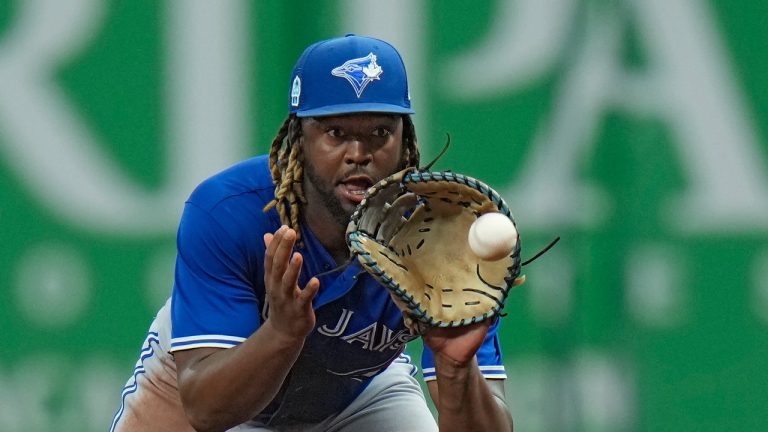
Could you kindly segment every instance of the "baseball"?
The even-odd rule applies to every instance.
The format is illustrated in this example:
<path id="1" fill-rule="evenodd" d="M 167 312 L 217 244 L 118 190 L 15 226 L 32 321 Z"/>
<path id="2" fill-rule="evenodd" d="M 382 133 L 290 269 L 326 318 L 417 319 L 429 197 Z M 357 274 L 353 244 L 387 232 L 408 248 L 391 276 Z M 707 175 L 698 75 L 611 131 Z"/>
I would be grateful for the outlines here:
<path id="1" fill-rule="evenodd" d="M 470 227 L 468 237 L 469 246 L 475 255 L 484 260 L 489 261 L 496 261 L 504 258 L 510 255 L 517 242 L 518 235 L 515 227 L 511 219 L 500 213 L 486 213 L 479 217 Z"/>

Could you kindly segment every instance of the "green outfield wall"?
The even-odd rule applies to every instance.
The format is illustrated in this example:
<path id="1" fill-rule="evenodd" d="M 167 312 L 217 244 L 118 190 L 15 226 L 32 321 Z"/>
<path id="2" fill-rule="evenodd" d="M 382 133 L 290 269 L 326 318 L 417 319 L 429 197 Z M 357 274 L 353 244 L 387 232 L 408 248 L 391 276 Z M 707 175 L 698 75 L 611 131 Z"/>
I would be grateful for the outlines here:
<path id="1" fill-rule="evenodd" d="M 171 1 L 7 0 L 0 2 L 0 410 L 0 431 L 106 431 L 148 326 L 172 288 L 176 225 L 186 196 L 199 181 L 235 161 L 265 151 L 286 114 L 290 69 L 303 48 L 314 40 L 352 32 L 386 38 L 400 48 L 410 72 L 416 124 L 425 159 L 434 157 L 450 133 L 453 145 L 437 166 L 481 178 L 503 194 L 518 221 L 526 259 L 558 235 L 562 241 L 550 252 L 524 269 L 529 281 L 510 294 L 502 324 L 508 396 L 520 431 L 768 431 L 768 60 L 768 4 L 763 0 L 497 0 Z"/>

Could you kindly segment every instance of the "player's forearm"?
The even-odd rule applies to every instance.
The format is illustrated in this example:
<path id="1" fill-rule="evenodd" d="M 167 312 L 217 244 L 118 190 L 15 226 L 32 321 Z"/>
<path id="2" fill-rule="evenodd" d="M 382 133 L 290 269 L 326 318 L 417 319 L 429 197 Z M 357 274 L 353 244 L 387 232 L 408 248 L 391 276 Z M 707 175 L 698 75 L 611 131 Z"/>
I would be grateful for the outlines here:
<path id="1" fill-rule="evenodd" d="M 179 388 L 186 413 L 191 423 L 198 431 L 223 430 L 249 420 L 263 410 L 279 391 L 290 369 L 295 362 L 303 346 L 303 339 L 291 339 L 274 330 L 267 319 L 261 328 L 239 346 L 224 350 L 219 350 L 179 373 Z"/>
<path id="2" fill-rule="evenodd" d="M 498 403 L 481 373 L 475 359 L 466 365 L 458 364 L 448 359 L 437 356 L 435 362 L 437 377 L 437 391 L 435 395 L 439 416 L 440 432 L 459 431 L 512 431 L 513 427 L 510 414 Z"/>

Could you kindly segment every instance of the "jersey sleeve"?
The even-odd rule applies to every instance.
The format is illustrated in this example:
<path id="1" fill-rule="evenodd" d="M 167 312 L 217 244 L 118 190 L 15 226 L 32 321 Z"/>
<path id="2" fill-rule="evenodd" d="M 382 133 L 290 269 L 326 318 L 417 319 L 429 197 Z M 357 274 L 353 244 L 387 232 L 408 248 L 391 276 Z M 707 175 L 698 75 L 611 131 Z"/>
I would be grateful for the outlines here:
<path id="1" fill-rule="evenodd" d="M 507 378 L 502 360 L 501 348 L 498 335 L 498 331 L 500 320 L 497 320 L 490 328 L 483 343 L 477 353 L 477 357 L 479 368 L 483 376 L 487 379 L 505 379 Z M 424 343 L 422 355 L 422 368 L 425 381 L 431 381 L 436 380 L 436 372 L 434 362 L 434 355 L 430 349 Z"/>
<path id="2" fill-rule="evenodd" d="M 228 348 L 237 345 L 253 333 L 261 325 L 259 300 L 250 281 L 256 279 L 249 268 L 249 258 L 247 248 L 237 242 L 230 231 L 223 225 L 226 221 L 220 221 L 210 215 L 207 211 L 188 202 L 184 209 L 177 236 L 177 255 L 172 302 L 172 327 L 171 352 L 202 347 Z"/>

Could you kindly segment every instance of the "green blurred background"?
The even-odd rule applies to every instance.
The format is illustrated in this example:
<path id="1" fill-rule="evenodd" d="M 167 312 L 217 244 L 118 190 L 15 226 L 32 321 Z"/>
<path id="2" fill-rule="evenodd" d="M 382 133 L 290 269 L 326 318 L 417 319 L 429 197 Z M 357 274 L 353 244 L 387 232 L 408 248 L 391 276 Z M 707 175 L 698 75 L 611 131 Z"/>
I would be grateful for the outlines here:
<path id="1" fill-rule="evenodd" d="M 501 192 L 511 206 L 522 233 L 524 259 L 559 235 L 563 239 L 551 252 L 524 269 L 529 281 L 510 295 L 502 328 L 509 399 L 520 431 L 768 431 L 768 93 L 768 3 L 764 0 L 445 0 L 205 1 L 3 0 L 0 4 L 0 353 L 0 431 L 106 431 L 147 328 L 172 286 L 175 230 L 185 197 L 200 180 L 235 161 L 265 151 L 286 113 L 289 73 L 302 48 L 315 40 L 352 32 L 387 38 L 401 50 L 409 70 L 418 130 L 426 161 L 435 155 L 450 132 L 454 144 L 437 166 L 482 178 Z"/>

